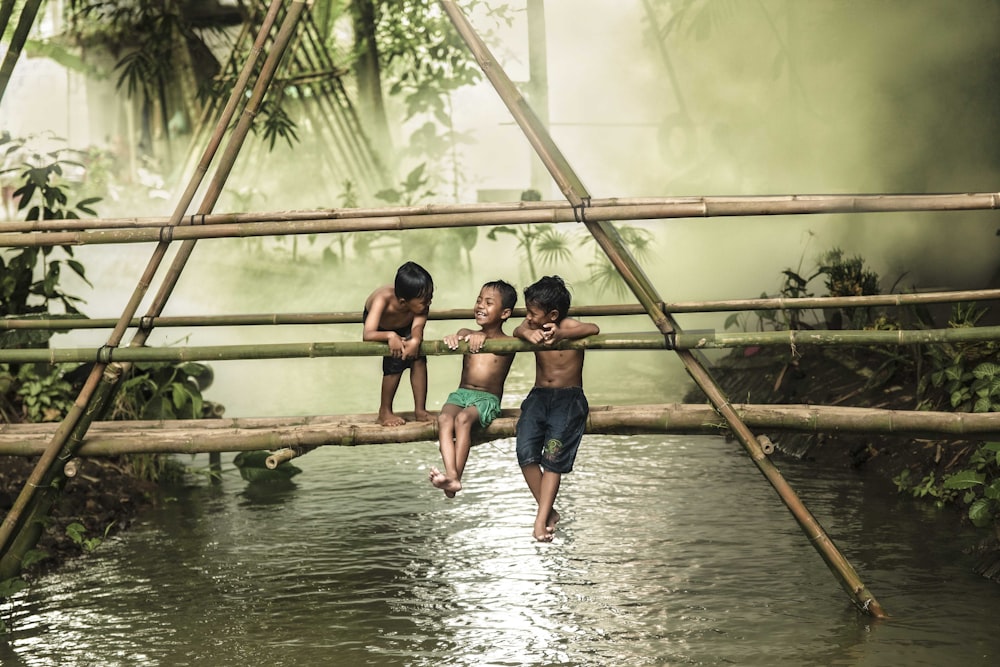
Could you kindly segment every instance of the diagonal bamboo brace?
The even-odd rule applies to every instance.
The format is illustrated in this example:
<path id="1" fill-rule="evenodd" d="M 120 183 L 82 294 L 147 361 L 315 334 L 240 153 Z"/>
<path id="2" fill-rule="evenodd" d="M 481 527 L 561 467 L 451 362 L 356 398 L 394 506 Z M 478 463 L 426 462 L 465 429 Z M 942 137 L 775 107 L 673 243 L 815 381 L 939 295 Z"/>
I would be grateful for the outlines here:
<path id="1" fill-rule="evenodd" d="M 579 207 L 580 221 L 584 223 L 664 336 L 674 335 L 679 329 L 671 316 L 659 308 L 662 301 L 610 222 L 589 222 L 584 215 L 591 197 L 541 122 L 537 118 L 453 0 L 440 0 L 441 5 L 542 161 L 574 208 Z M 711 376 L 692 351 L 678 349 L 677 354 L 692 377 L 726 421 L 752 459 L 777 492 L 858 608 L 868 614 L 878 617 L 887 615 L 862 583 L 848 561 L 842 555 L 779 472 L 767 458 L 754 435 L 738 416 Z"/>

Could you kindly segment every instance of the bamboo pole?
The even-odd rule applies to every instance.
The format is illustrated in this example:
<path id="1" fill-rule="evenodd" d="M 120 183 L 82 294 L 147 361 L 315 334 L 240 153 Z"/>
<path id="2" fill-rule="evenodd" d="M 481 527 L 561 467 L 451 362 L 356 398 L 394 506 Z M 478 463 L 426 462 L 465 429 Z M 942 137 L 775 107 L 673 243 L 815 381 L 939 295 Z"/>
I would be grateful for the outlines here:
<path id="1" fill-rule="evenodd" d="M 892 294 L 884 295 L 788 298 L 781 297 L 687 302 L 671 302 L 660 304 L 660 308 L 674 314 L 683 313 L 723 312 L 749 310 L 784 310 L 888 306 L 897 307 L 921 304 L 1000 300 L 1000 289 Z M 275 313 L 156 317 L 147 323 L 154 327 L 193 327 L 216 326 L 357 324 L 362 322 L 362 311 L 322 313 Z M 21 319 L 13 317 L 0 319 L 0 330 L 63 330 L 111 328 L 118 322 L 117 318 L 55 318 Z M 647 314 L 644 308 L 637 304 L 610 304 L 570 307 L 569 316 L 580 317 L 629 316 Z M 474 318 L 472 309 L 444 309 L 431 311 L 428 315 L 429 320 L 462 320 Z M 525 317 L 526 310 L 522 307 L 513 308 L 512 318 Z M 134 318 L 128 325 L 136 328 L 142 324 L 141 318 Z"/>
<path id="2" fill-rule="evenodd" d="M 21 555 L 34 545 L 37 536 L 22 530 L 18 545 L 10 546 L 11 539 L 21 526 L 31 527 L 33 522 L 24 520 L 24 513 L 30 510 L 36 519 L 41 519 L 48 510 L 34 501 L 36 488 L 44 488 L 56 494 L 61 486 L 57 456 L 65 461 L 72 457 L 89 425 L 102 410 L 103 401 L 111 396 L 119 376 L 109 367 L 110 357 L 107 362 L 98 359 L 73 405 L 56 432 L 0 526 L 0 575 L 11 575 L 19 571 Z M 256 48 L 251 51 L 240 78 L 222 114 L 199 167 L 179 201 L 171 220 L 175 226 L 192 200 L 239 104 L 261 49 Z M 103 349 L 110 350 L 118 346 L 170 244 L 168 237 L 160 239 L 147 266 L 108 341 Z M 271 10 L 261 30 L 258 46 L 270 29 L 281 0 L 273 0 Z"/>
<path id="3" fill-rule="evenodd" d="M 11 41 L 0 66 L 0 100 L 2 100 L 17 63 L 35 20 L 38 12 L 42 4 L 42 0 L 26 0 L 19 16 L 17 25 L 12 35 Z M 8 6 L 4 5 L 3 10 L 9 18 Z"/>
<path id="4" fill-rule="evenodd" d="M 900 345 L 983 342 L 1000 340 L 1000 326 L 918 330 L 809 330 L 721 333 L 710 331 L 679 332 L 672 335 L 672 341 L 659 333 L 618 333 L 598 335 L 579 340 L 560 342 L 554 349 L 611 350 L 672 350 L 689 353 L 697 350 L 779 345 L 832 347 L 843 346 Z M 0 363 L 111 363 L 208 361 L 359 356 L 386 356 L 390 354 L 388 344 L 368 341 L 315 341 L 290 343 L 157 347 L 131 346 L 123 348 L 44 348 L 0 349 Z M 519 339 L 488 339 L 482 349 L 486 352 L 505 354 L 550 349 L 554 347 L 532 345 Z M 467 342 L 452 350 L 441 340 L 423 340 L 420 354 L 433 356 L 466 354 Z"/>
<path id="5" fill-rule="evenodd" d="M 437 440 L 436 422 L 408 422 L 409 428 L 381 427 L 373 414 L 297 417 L 115 422 L 94 422 L 76 455 L 92 457 L 147 453 L 214 453 L 279 448 L 273 453 L 275 466 L 319 446 L 353 446 Z M 953 440 L 986 439 L 1000 437 L 1000 421 L 995 413 L 962 413 L 895 410 L 834 406 L 733 404 L 733 408 L 748 425 L 779 433 L 825 433 L 876 434 L 925 439 Z M 657 404 L 622 406 L 592 406 L 586 433 L 609 435 L 660 434 L 712 435 L 728 432 L 728 425 L 712 406 L 696 404 Z M 56 424 L 11 424 L 0 427 L 0 455 L 31 457 L 41 453 Z M 477 443 L 514 436 L 519 410 L 506 408 L 488 428 L 476 430 Z"/>
<path id="6" fill-rule="evenodd" d="M 543 126 L 520 95 L 502 68 L 494 59 L 465 16 L 452 0 L 440 0 L 441 6 L 450 19 L 530 142 L 577 213 L 646 310 L 659 331 L 669 338 L 678 329 L 671 315 L 655 308 L 662 301 L 622 241 L 614 227 L 605 222 L 595 222 L 589 217 L 590 196 Z M 693 353 L 678 349 L 677 354 L 692 377 L 725 419 L 745 449 L 774 488 L 857 607 L 866 613 L 878 617 L 886 615 L 877 600 L 868 591 L 852 567 L 775 467 L 767 459 L 757 439 L 732 409 L 728 400 Z"/>
<path id="7" fill-rule="evenodd" d="M 592 198 L 587 217 L 594 220 L 604 217 L 610 220 L 696 218 L 822 214 L 957 211 L 993 210 L 1000 207 L 1000 193 L 943 193 L 926 195 L 855 194 L 851 195 L 770 195 L 734 197 L 666 197 Z M 573 209 L 567 201 L 513 202 L 448 204 L 444 203 L 404 206 L 342 209 L 338 208 L 283 211 L 205 214 L 186 220 L 181 224 L 206 225 L 285 221 L 336 220 L 451 214 L 464 216 L 502 213 L 517 210 L 539 211 L 539 218 L 520 222 L 568 222 L 576 220 L 572 215 L 555 213 Z M 26 232 L 161 227 L 169 224 L 169 217 L 149 217 L 99 218 L 23 221 L 5 221 L 1 225 L 6 232 Z M 345 227 L 328 231 L 358 231 L 364 229 Z"/>

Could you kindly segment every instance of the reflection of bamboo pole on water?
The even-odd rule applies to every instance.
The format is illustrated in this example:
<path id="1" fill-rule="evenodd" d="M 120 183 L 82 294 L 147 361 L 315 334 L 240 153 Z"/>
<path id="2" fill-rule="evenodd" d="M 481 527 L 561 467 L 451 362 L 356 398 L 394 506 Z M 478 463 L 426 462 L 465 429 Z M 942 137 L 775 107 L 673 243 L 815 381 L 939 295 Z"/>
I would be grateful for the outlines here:
<path id="1" fill-rule="evenodd" d="M 589 218 L 590 196 L 552 139 L 547 130 L 539 121 L 453 0 L 440 0 L 440 4 L 531 144 L 574 209 L 577 219 L 585 225 L 665 338 L 670 339 L 679 331 L 673 318 L 656 307 L 661 300 L 612 225 Z M 754 435 L 733 410 L 729 401 L 696 356 L 688 350 L 677 350 L 677 354 L 691 376 L 723 417 L 752 459 L 777 492 L 821 556 L 860 610 L 877 617 L 886 616 L 880 605 L 849 564 L 777 469 L 766 457 Z"/>
<path id="2" fill-rule="evenodd" d="M 726 312 L 748 310 L 785 310 L 890 306 L 994 300 L 1000 299 L 1000 289 L 914 293 L 847 297 L 767 298 L 687 302 L 670 302 L 659 305 L 660 309 L 673 313 Z M 362 322 L 362 311 L 349 312 L 240 314 L 195 316 L 164 316 L 152 318 L 151 326 L 158 327 L 282 325 L 358 324 Z M 119 320 L 110 318 L 4 319 L 0 320 L 0 330 L 26 329 L 57 330 L 112 328 Z M 611 304 L 570 307 L 569 315 L 575 317 L 591 317 L 647 315 L 646 310 L 638 304 Z M 474 318 L 472 309 L 430 310 L 428 320 L 461 320 Z M 513 309 L 512 318 L 524 317 L 526 312 L 522 306 Z M 143 323 L 141 318 L 134 318 L 128 326 L 137 327 Z"/>

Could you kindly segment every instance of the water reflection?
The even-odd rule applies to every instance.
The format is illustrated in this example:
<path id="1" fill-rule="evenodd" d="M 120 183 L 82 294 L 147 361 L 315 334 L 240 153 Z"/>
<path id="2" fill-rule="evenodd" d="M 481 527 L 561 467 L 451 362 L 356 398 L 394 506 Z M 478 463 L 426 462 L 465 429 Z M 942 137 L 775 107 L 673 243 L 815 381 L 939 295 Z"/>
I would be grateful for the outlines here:
<path id="1" fill-rule="evenodd" d="M 21 595 L 10 622 L 4 665 L 471 665 L 853 664 L 992 664 L 999 650 L 992 623 L 1000 604 L 997 588 L 972 575 L 958 547 L 972 536 L 951 519 L 881 491 L 848 473 L 822 476 L 804 464 L 782 463 L 788 477 L 894 619 L 878 623 L 859 615 L 770 487 L 736 445 L 713 438 L 589 438 L 559 497 L 564 518 L 554 544 L 537 544 L 530 538 L 534 505 L 515 466 L 511 440 L 476 448 L 470 458 L 466 489 L 452 501 L 426 483 L 426 468 L 439 457 L 432 443 L 320 449 L 297 461 L 304 471 L 289 488 L 250 489 L 236 474 L 225 474 L 222 485 L 199 484 L 183 489 L 126 535 Z"/>

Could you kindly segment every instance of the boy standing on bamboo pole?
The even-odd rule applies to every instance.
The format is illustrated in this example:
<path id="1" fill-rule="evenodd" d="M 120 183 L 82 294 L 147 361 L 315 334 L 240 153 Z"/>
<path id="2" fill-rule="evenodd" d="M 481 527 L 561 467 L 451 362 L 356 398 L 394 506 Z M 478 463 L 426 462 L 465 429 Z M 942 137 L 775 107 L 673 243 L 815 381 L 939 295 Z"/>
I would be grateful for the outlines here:
<path id="1" fill-rule="evenodd" d="M 404 424 L 405 420 L 393 412 L 393 401 L 404 370 L 409 369 L 414 401 L 414 412 L 416 421 L 429 421 L 431 416 L 426 409 L 427 381 L 427 358 L 419 354 L 434 289 L 433 280 L 424 268 L 413 262 L 406 262 L 397 271 L 394 284 L 378 288 L 367 298 L 364 308 L 363 340 L 388 343 L 391 355 L 383 358 L 383 374 L 378 421 L 382 426 L 396 426 Z"/>
<path id="2" fill-rule="evenodd" d="M 429 480 L 436 487 L 442 489 L 449 499 L 462 489 L 461 480 L 471 447 L 471 432 L 476 421 L 485 429 L 500 413 L 503 387 L 515 356 L 513 353 L 505 354 L 480 353 L 487 339 L 510 338 L 503 331 L 503 325 L 511 315 L 517 299 L 517 293 L 513 286 L 501 280 L 484 283 L 476 301 L 474 315 L 479 331 L 463 328 L 443 339 L 446 345 L 453 350 L 457 349 L 460 341 L 468 342 L 468 352 L 463 355 L 463 366 L 459 389 L 449 395 L 437 418 L 440 450 L 445 471 L 430 467 Z"/>
<path id="3" fill-rule="evenodd" d="M 536 372 L 535 384 L 521 406 L 521 414 L 516 427 L 516 453 L 523 476 L 538 505 L 533 531 L 534 539 L 544 542 L 552 541 L 560 514 L 553 508 L 563 474 L 571 472 L 589 413 L 589 405 L 583 391 L 584 350 L 535 350 Z M 575 340 L 598 334 L 599 326 L 567 317 L 571 296 L 560 276 L 546 276 L 524 290 L 527 317 L 513 332 L 516 337 L 537 345 L 556 347 L 561 340 Z"/>

